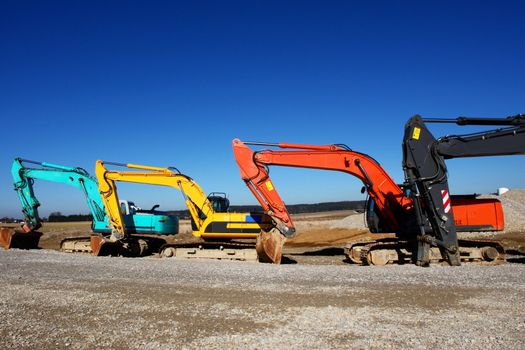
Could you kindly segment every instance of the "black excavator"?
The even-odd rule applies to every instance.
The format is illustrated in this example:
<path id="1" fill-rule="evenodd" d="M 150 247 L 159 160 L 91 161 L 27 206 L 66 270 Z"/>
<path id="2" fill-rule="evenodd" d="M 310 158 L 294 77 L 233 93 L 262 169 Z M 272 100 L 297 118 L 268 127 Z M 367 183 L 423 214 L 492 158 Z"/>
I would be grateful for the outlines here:
<path id="1" fill-rule="evenodd" d="M 406 185 L 413 200 L 419 232 L 417 236 L 417 255 L 416 264 L 422 266 L 428 266 L 430 259 L 429 249 L 433 246 L 438 247 L 450 265 L 460 265 L 461 260 L 454 218 L 450 205 L 450 199 L 446 165 L 444 160 L 457 158 L 525 154 L 525 115 L 520 114 L 504 118 L 475 118 L 461 117 L 454 119 L 428 119 L 417 115 L 408 120 L 406 124 L 403 142 L 403 167 L 405 175 Z M 435 139 L 424 123 L 451 123 L 459 125 L 500 126 L 501 128 L 470 134 L 446 136 Z M 493 249 L 487 249 L 483 253 L 494 257 L 498 253 Z"/>

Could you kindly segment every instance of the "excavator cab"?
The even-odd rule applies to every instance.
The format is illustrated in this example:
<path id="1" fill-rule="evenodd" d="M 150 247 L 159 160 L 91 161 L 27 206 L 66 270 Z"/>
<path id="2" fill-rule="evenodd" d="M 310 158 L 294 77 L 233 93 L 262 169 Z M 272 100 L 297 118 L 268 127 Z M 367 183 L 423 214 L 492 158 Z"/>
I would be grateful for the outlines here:
<path id="1" fill-rule="evenodd" d="M 230 205 L 230 201 L 227 197 L 226 193 L 220 192 L 212 192 L 207 197 L 211 204 L 214 210 L 219 213 L 227 213 Z"/>

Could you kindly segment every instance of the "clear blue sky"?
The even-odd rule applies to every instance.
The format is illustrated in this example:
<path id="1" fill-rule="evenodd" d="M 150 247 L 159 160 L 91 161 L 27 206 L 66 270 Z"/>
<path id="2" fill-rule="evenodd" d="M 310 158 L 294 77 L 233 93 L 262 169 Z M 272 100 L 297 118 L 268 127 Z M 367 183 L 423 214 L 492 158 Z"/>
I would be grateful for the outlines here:
<path id="1" fill-rule="evenodd" d="M 459 116 L 497 117 L 525 112 L 525 30 L 523 1 L 410 1 L 238 1 L 1 1 L 0 5 L 0 114 L 3 126 L 0 141 L 0 215 L 20 216 L 20 205 L 11 184 L 10 165 L 14 156 L 86 168 L 93 173 L 96 159 L 162 166 L 175 166 L 196 179 L 206 192 L 227 191 L 233 204 L 251 204 L 256 202 L 240 178 L 231 149 L 231 139 L 320 144 L 342 143 L 376 158 L 397 181 L 402 182 L 401 145 L 404 122 L 413 114 L 447 118 Z M 290 204 L 362 199 L 359 181 L 341 173 L 273 167 L 271 174 L 285 201 Z M 523 187 L 524 162 L 521 156 L 448 161 L 452 193 L 493 192 L 498 186 Z M 60 185 L 37 181 L 36 190 L 44 216 L 56 210 L 66 213 L 88 212 L 80 193 Z M 158 203 L 165 209 L 183 208 L 182 196 L 176 190 L 123 184 L 121 194 L 145 207 Z M 475 129 L 449 125 L 431 128 L 436 135 L 469 132 Z"/>

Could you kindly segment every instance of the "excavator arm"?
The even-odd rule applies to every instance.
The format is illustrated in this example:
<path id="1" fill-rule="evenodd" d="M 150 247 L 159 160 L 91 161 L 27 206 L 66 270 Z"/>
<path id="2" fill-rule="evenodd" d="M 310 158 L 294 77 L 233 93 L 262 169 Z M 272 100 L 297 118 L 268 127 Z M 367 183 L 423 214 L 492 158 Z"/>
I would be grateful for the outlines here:
<path id="1" fill-rule="evenodd" d="M 460 260 L 454 213 L 451 209 L 447 170 L 444 160 L 455 158 L 525 154 L 525 117 L 520 115 L 504 118 L 468 118 L 462 117 L 455 119 L 424 119 L 417 114 L 406 123 L 403 144 L 403 165 L 406 181 L 411 191 L 411 195 L 414 201 L 420 234 L 418 240 L 418 254 L 417 263 L 421 265 L 429 265 L 429 256 L 428 252 L 431 246 L 438 246 L 451 265 L 460 265 Z M 503 126 L 507 127 L 466 135 L 447 136 L 436 139 L 428 129 L 425 123 L 454 123 L 458 125 L 482 125 Z M 431 230 L 424 229 L 430 225 Z"/>
<path id="2" fill-rule="evenodd" d="M 25 218 L 24 231 L 34 231 L 41 227 L 42 220 L 40 218 L 38 212 L 39 203 L 34 193 L 33 185 L 34 179 L 38 179 L 65 184 L 75 187 L 81 190 L 85 198 L 93 217 L 94 222 L 104 222 L 105 218 L 105 213 L 103 208 L 103 204 L 98 193 L 98 187 L 96 182 L 83 168 L 75 168 L 43 162 L 38 162 L 17 158 L 13 162 L 11 170 L 15 189 L 22 205 L 22 209 Z M 31 168 L 24 166 L 28 163 L 37 165 L 41 168 Z"/>
<path id="3" fill-rule="evenodd" d="M 114 230 L 115 239 L 121 239 L 128 236 L 120 208 L 120 203 L 115 181 L 146 184 L 172 187 L 181 191 L 185 199 L 185 202 L 195 225 L 200 228 L 208 215 L 213 215 L 214 211 L 212 205 L 199 185 L 191 178 L 171 168 L 163 168 L 131 164 L 124 164 L 120 163 L 106 162 L 99 160 L 96 164 L 96 175 L 99 181 L 99 190 L 109 218 L 110 223 Z M 124 167 L 131 169 L 136 169 L 141 171 L 118 171 L 108 170 L 105 165 L 110 165 Z"/>
<path id="4" fill-rule="evenodd" d="M 379 213 L 388 231 L 394 232 L 399 231 L 403 223 L 402 219 L 412 208 L 412 201 L 404 195 L 403 191 L 380 165 L 380 164 L 368 155 L 353 151 L 344 145 L 328 145 L 324 146 L 293 144 L 283 143 L 273 144 L 254 142 L 244 142 L 236 138 L 233 142 L 233 151 L 243 179 L 266 212 L 279 222 L 278 229 L 286 236 L 292 236 L 296 231 L 285 205 L 271 181 L 269 175 L 268 166 L 273 165 L 329 170 L 345 172 L 358 178 L 364 185 L 370 197 L 380 209 Z M 281 151 L 268 149 L 254 152 L 246 145 L 269 146 L 292 150 Z"/>
<path id="5" fill-rule="evenodd" d="M 35 179 L 44 180 L 69 185 L 80 189 L 84 195 L 93 217 L 93 230 L 106 228 L 105 214 L 98 190 L 96 182 L 84 169 L 65 166 L 16 158 L 13 162 L 11 170 L 15 190 L 21 203 L 24 216 L 23 231 L 19 232 L 13 229 L 2 229 L 0 233 L 0 245 L 7 249 L 16 247 L 27 249 L 33 249 L 37 248 L 41 233 L 36 231 L 42 226 L 42 221 L 37 210 L 40 204 L 35 195 L 33 185 Z M 25 166 L 28 164 L 34 164 L 40 166 L 37 168 L 32 168 Z"/>

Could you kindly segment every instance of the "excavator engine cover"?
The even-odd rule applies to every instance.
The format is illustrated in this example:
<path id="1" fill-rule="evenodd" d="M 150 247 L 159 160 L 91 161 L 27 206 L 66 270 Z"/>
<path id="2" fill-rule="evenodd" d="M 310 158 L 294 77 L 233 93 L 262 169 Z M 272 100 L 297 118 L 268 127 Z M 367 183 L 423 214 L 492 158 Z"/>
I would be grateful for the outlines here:
<path id="1" fill-rule="evenodd" d="M 37 232 L 21 232 L 11 228 L 0 228 L 0 245 L 7 250 L 11 248 L 28 249 L 38 249 L 39 240 L 43 233 Z"/>
<path id="2" fill-rule="evenodd" d="M 287 239 L 276 230 L 272 230 L 268 232 L 262 232 L 258 235 L 256 243 L 256 249 L 259 261 L 259 262 L 268 263 L 280 264 L 282 256 L 282 250 L 286 240 Z"/>

